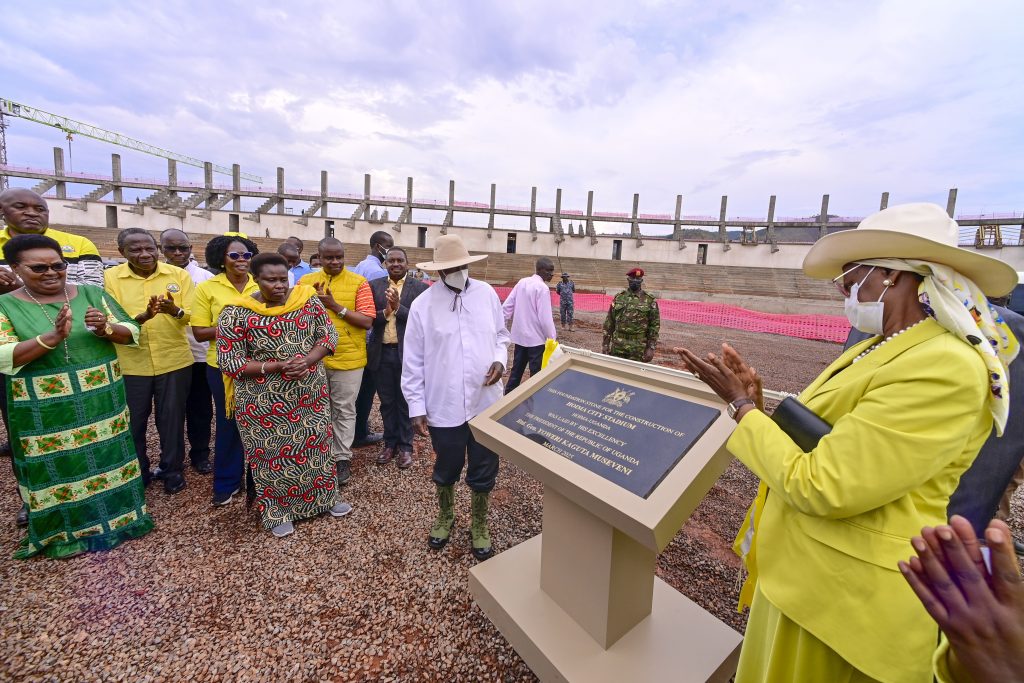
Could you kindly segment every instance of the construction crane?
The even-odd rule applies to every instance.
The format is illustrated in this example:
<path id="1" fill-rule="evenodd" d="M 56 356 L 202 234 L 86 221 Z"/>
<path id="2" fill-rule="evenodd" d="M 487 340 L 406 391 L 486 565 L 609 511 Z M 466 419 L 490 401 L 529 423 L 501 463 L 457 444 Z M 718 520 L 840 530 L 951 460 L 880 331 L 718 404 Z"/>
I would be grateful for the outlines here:
<path id="1" fill-rule="evenodd" d="M 203 168 L 205 163 L 199 159 L 167 150 L 123 135 L 7 99 L 0 97 L 0 165 L 6 165 L 7 160 L 4 130 L 7 124 L 4 120 L 5 115 L 24 119 L 56 128 L 64 132 L 70 141 L 72 135 L 81 135 L 139 151 L 148 154 Z M 221 165 L 212 164 L 213 172 L 232 176 L 232 169 Z M 241 173 L 240 178 L 262 184 L 262 177 L 248 173 Z M 1 187 L 6 187 L 7 180 L 5 176 L 0 176 Z"/>

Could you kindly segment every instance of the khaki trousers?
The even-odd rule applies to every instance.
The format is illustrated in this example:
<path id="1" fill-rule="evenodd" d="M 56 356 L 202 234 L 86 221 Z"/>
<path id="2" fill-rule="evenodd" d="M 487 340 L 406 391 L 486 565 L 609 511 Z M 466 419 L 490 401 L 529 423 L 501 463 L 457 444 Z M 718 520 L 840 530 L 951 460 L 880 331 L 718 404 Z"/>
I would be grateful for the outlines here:
<path id="1" fill-rule="evenodd" d="M 351 370 L 337 370 L 327 369 L 330 395 L 330 405 L 333 436 L 331 451 L 335 461 L 351 460 L 352 454 L 351 445 L 354 438 L 356 411 L 355 401 L 360 389 L 363 368 Z"/>

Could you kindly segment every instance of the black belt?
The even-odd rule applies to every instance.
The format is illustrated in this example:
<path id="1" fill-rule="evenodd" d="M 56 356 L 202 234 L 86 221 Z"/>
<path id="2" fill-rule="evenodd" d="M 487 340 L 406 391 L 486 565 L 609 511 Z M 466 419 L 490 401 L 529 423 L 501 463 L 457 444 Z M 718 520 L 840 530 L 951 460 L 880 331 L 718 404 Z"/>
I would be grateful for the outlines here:
<path id="1" fill-rule="evenodd" d="M 388 343 L 382 343 L 382 347 L 387 348 L 392 348 L 397 349 L 400 345 L 397 343 L 390 344 Z"/>

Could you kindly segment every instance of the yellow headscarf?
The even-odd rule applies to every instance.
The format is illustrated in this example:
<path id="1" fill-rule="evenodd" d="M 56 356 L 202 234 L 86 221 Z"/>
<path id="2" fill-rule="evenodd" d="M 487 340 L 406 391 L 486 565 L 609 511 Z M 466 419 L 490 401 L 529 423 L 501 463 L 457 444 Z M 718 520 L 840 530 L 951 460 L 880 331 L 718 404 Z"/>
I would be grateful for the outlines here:
<path id="1" fill-rule="evenodd" d="M 304 307 L 310 298 L 317 296 L 316 289 L 308 285 L 296 285 L 291 290 L 285 303 L 280 306 L 269 306 L 251 296 L 238 296 L 227 305 L 241 307 L 262 315 L 274 317 L 297 311 Z M 234 411 L 234 379 L 229 375 L 223 372 L 223 377 L 225 393 L 225 407 L 226 417 L 231 418 Z"/>

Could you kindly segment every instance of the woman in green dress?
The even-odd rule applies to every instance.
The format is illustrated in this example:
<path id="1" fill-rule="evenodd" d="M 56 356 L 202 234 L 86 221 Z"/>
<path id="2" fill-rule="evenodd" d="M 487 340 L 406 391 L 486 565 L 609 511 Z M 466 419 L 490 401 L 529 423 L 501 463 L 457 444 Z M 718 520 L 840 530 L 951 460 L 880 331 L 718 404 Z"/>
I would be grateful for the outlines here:
<path id="1" fill-rule="evenodd" d="M 134 344 L 139 330 L 116 302 L 96 286 L 66 284 L 66 266 L 58 242 L 39 234 L 12 237 L 2 248 L 5 259 L 24 286 L 0 297 L 0 370 L 5 376 L 15 470 L 22 496 L 28 505 L 28 533 L 13 557 L 21 559 L 41 553 L 54 558 L 66 558 L 88 551 L 111 549 L 127 539 L 143 536 L 154 527 L 146 508 L 140 469 L 131 437 L 123 383 L 113 343 Z"/>

